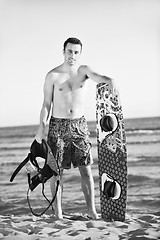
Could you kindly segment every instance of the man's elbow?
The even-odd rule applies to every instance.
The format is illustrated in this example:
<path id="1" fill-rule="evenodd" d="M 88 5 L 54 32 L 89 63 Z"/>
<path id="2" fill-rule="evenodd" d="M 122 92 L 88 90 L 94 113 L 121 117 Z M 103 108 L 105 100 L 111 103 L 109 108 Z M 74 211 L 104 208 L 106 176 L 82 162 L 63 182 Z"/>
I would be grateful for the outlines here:
<path id="1" fill-rule="evenodd" d="M 51 108 L 51 104 L 45 101 L 44 100 L 42 108 L 48 111 L 49 112 Z"/>
<path id="2" fill-rule="evenodd" d="M 105 76 L 101 76 L 101 80 L 99 80 L 103 83 L 110 84 L 114 84 L 114 80 L 112 78 Z"/>
<path id="3" fill-rule="evenodd" d="M 113 89 L 117 89 L 116 83 L 115 79 L 110 78 L 106 76 L 102 76 L 101 81 L 102 83 L 106 83 L 107 84 Z"/>

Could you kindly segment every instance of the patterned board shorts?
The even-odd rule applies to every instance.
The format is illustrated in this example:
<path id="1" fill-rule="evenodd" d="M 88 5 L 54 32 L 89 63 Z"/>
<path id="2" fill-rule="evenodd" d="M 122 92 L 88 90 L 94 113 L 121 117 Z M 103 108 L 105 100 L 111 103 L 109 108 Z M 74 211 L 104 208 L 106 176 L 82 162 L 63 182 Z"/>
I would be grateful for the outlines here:
<path id="1" fill-rule="evenodd" d="M 73 167 L 86 166 L 92 164 L 93 162 L 90 149 L 91 149 L 91 144 L 89 140 L 89 133 L 87 124 L 86 120 L 84 116 L 80 117 L 82 118 L 71 119 L 65 118 L 59 118 L 51 117 L 49 124 L 48 138 L 47 141 L 51 149 L 60 169 L 70 169 L 71 167 L 71 162 L 73 165 Z"/>

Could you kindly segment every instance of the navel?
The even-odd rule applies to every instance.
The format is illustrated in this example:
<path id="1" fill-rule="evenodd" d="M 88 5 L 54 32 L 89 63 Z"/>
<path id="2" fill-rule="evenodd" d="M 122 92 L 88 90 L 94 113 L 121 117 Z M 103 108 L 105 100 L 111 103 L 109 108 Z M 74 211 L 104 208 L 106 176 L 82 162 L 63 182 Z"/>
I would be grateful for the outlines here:
<path id="1" fill-rule="evenodd" d="M 73 111 L 74 110 L 70 109 L 68 111 L 68 116 L 71 117 L 73 113 Z"/>

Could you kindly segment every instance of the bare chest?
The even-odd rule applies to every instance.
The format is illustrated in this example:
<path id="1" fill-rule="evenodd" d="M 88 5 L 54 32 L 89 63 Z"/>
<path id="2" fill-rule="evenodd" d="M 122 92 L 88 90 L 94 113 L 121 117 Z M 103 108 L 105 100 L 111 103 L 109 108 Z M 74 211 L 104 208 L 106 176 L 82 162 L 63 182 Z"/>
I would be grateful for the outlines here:
<path id="1" fill-rule="evenodd" d="M 77 76 L 71 77 L 66 74 L 66 75 L 63 76 L 57 80 L 56 84 L 55 88 L 56 86 L 56 91 L 63 95 L 64 94 L 73 94 L 71 95 L 77 94 L 81 92 L 83 92 L 84 86 L 85 84 L 85 80 L 87 80 L 79 76 Z"/>

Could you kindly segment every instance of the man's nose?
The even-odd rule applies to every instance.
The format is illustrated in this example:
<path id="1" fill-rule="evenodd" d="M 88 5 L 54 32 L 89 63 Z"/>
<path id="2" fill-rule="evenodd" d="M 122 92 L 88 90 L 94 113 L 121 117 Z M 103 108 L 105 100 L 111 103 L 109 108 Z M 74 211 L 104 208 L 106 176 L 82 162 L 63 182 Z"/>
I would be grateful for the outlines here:
<path id="1" fill-rule="evenodd" d="M 73 51 L 71 54 L 72 59 L 73 58 L 75 57 L 75 53 Z"/>

